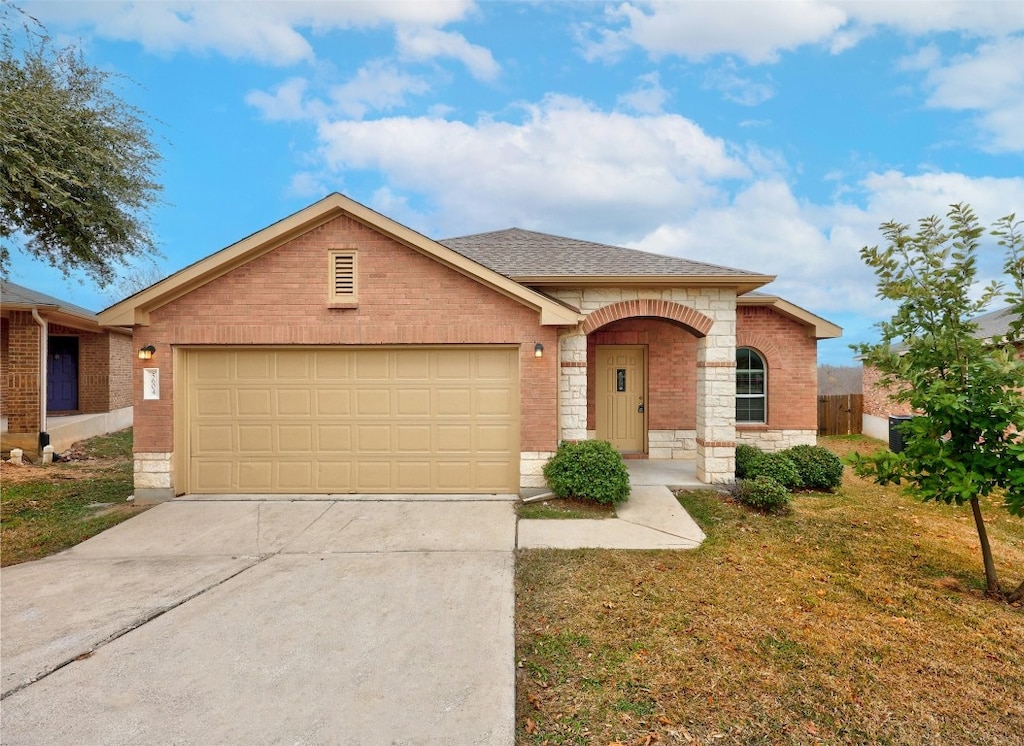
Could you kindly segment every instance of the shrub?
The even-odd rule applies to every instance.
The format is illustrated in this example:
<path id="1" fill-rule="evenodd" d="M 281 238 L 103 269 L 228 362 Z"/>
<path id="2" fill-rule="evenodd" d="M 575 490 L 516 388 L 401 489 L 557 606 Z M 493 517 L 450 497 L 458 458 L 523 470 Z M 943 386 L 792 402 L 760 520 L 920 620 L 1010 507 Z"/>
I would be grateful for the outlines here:
<path id="1" fill-rule="evenodd" d="M 745 444 L 736 445 L 735 458 L 735 475 L 737 479 L 747 479 L 750 466 L 755 459 L 764 452 L 756 446 Z"/>
<path id="2" fill-rule="evenodd" d="M 770 512 L 777 511 L 787 506 L 790 500 L 790 495 L 786 488 L 775 479 L 769 476 L 762 475 L 749 479 L 742 480 L 737 483 L 735 494 L 737 500 L 751 507 Z"/>
<path id="3" fill-rule="evenodd" d="M 823 491 L 833 491 L 841 485 L 844 467 L 841 459 L 823 446 L 799 445 L 781 452 L 793 462 L 799 472 L 804 489 Z"/>
<path id="4" fill-rule="evenodd" d="M 761 452 L 748 467 L 746 477 L 753 478 L 764 476 L 770 477 L 787 489 L 796 489 L 802 486 L 800 474 L 795 464 L 787 456 L 780 452 Z"/>
<path id="5" fill-rule="evenodd" d="M 561 443 L 556 453 L 544 466 L 543 473 L 548 485 L 554 494 L 561 498 L 572 498 L 590 500 L 603 504 L 613 504 L 626 501 L 630 492 L 629 475 L 621 456 L 607 441 L 588 440 L 575 443 Z"/>

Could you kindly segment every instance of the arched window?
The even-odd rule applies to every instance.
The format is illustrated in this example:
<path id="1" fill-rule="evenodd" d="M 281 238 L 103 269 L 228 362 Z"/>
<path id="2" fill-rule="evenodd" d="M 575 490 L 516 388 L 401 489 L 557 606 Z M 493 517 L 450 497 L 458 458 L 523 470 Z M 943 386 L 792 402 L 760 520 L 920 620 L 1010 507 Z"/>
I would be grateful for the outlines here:
<path id="1" fill-rule="evenodd" d="M 766 368 L 763 358 L 751 348 L 737 348 L 736 356 L 736 423 L 766 423 Z"/>

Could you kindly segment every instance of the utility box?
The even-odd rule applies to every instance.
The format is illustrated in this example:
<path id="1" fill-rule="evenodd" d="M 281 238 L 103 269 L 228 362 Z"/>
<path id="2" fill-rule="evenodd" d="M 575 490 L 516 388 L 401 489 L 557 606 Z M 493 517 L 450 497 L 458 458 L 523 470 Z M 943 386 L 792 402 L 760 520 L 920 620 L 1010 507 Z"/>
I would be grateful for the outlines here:
<path id="1" fill-rule="evenodd" d="M 889 423 L 889 449 L 894 453 L 901 453 L 904 449 L 904 437 L 902 429 L 903 424 L 911 420 L 913 416 L 905 415 L 890 415 L 888 419 Z"/>

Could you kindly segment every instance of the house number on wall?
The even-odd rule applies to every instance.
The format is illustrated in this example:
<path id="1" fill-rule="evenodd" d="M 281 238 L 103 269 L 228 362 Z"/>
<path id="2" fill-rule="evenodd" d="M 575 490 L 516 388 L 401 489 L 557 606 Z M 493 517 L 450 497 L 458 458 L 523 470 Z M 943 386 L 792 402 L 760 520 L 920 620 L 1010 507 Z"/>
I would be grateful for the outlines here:
<path id="1" fill-rule="evenodd" d="M 143 371 L 143 400 L 156 400 L 160 399 L 159 375 L 159 369 L 155 368 L 145 368 Z"/>

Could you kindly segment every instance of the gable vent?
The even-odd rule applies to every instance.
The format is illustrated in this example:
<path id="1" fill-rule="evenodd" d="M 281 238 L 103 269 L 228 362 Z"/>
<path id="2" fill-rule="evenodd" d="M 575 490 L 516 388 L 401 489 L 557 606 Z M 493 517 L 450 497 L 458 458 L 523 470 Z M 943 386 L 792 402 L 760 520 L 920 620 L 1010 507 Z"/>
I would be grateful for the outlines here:
<path id="1" fill-rule="evenodd" d="M 356 252 L 352 250 L 330 251 L 330 294 L 332 302 L 349 303 L 355 302 L 357 295 Z"/>

